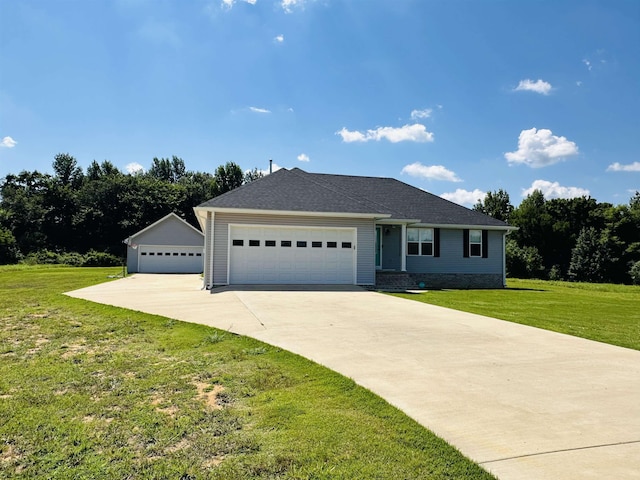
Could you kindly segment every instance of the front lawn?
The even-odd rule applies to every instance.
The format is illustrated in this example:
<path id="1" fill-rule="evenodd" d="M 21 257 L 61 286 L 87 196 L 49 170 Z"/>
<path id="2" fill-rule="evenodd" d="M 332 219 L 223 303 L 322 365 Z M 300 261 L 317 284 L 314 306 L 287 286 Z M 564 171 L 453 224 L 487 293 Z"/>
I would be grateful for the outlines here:
<path id="1" fill-rule="evenodd" d="M 295 355 L 255 341 L 206 327 L 69 298 L 60 293 L 107 280 L 107 274 L 117 274 L 119 269 L 44 268 L 1 267 L 0 272 L 0 478 L 49 478 L 288 479 L 485 479 L 494 478 L 437 437 L 376 396 L 346 378 Z"/>
<path id="2" fill-rule="evenodd" d="M 549 281 L 508 279 L 508 288 L 497 290 L 435 290 L 417 294 L 393 294 L 401 297 L 450 308 L 479 314 L 572 335 L 634 349 L 640 350 L 640 286 L 576 283 Z"/>

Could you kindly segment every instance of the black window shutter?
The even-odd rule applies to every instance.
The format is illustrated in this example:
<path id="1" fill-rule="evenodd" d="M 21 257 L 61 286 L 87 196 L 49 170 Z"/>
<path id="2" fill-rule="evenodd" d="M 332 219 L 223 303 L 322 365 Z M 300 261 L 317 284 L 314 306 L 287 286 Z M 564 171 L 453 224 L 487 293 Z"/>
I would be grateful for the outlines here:
<path id="1" fill-rule="evenodd" d="M 463 233 L 463 257 L 467 258 L 468 256 L 469 258 L 469 230 L 464 228 Z"/>
<path id="2" fill-rule="evenodd" d="M 433 254 L 435 258 L 440 256 L 440 229 L 435 227 L 434 232 L 434 250 Z"/>
<path id="3" fill-rule="evenodd" d="M 488 231 L 486 230 L 482 230 L 482 258 L 488 258 Z"/>

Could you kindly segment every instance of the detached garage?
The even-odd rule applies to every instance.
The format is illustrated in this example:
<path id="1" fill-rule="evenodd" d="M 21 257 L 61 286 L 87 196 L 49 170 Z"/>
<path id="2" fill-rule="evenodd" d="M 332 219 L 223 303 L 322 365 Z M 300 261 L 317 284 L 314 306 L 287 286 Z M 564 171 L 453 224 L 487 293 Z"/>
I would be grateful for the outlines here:
<path id="1" fill-rule="evenodd" d="M 129 273 L 203 273 L 203 256 L 204 234 L 190 225 L 175 214 L 171 213 L 156 222 L 124 240 L 127 245 L 127 268 Z"/>

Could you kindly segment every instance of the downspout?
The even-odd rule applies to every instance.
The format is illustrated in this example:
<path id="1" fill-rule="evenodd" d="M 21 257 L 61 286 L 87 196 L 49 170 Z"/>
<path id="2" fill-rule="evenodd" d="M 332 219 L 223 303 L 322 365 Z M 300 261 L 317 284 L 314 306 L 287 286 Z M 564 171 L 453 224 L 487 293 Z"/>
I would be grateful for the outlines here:
<path id="1" fill-rule="evenodd" d="M 213 267 L 214 247 L 215 243 L 214 232 L 214 227 L 215 213 L 209 211 L 210 227 L 210 237 L 211 239 L 209 248 L 209 252 L 210 260 L 208 265 L 209 269 L 209 282 L 208 286 L 210 290 L 213 286 Z"/>
<path id="2" fill-rule="evenodd" d="M 506 236 L 511 233 L 511 230 L 506 230 L 503 234 L 503 288 L 507 288 L 506 275 Z"/>

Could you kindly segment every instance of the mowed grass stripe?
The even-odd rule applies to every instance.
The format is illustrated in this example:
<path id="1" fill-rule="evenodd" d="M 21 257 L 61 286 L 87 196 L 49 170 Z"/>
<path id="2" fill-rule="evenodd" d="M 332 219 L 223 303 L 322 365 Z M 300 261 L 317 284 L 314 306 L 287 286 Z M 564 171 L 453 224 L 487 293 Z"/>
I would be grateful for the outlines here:
<path id="1" fill-rule="evenodd" d="M 417 294 L 393 294 L 396 296 L 536 327 L 624 347 L 640 350 L 640 286 L 597 284 L 531 280 L 508 279 L 508 288 L 497 290 L 435 290 Z"/>
<path id="2" fill-rule="evenodd" d="M 346 378 L 302 358 L 254 340 L 206 327 L 65 297 L 64 292 L 108 280 L 106 275 L 119 273 L 115 269 L 46 268 L 0 267 L 0 478 L 150 478 L 191 479 L 486 479 L 494 477 L 398 410 Z"/>

